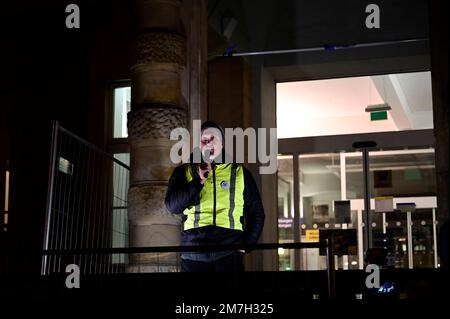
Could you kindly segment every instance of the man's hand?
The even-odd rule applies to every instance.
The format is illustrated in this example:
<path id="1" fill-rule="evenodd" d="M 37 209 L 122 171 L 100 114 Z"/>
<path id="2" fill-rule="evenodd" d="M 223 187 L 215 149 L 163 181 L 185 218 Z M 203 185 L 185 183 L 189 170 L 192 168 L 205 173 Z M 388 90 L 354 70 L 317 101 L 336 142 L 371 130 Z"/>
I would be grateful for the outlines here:
<path id="1" fill-rule="evenodd" d="M 204 163 L 200 165 L 198 171 L 200 179 L 201 184 L 204 184 L 207 178 L 208 174 L 211 170 L 212 168 L 210 163 Z"/>

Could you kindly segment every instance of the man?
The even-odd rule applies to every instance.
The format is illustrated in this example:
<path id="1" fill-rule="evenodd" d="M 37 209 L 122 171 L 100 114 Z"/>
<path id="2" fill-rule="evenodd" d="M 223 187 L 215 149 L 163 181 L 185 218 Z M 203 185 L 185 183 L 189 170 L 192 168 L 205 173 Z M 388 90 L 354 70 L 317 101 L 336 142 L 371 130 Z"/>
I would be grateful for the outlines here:
<path id="1" fill-rule="evenodd" d="M 253 244 L 257 242 L 262 230 L 265 216 L 260 196 L 255 182 L 251 174 L 243 165 L 228 161 L 224 149 L 224 131 L 222 127 L 212 121 L 206 121 L 201 127 L 201 136 L 200 147 L 202 163 L 193 163 L 193 153 L 190 162 L 176 167 L 170 178 L 165 200 L 166 207 L 172 214 L 184 214 L 184 228 L 181 238 L 182 245 L 239 244 Z M 185 272 L 210 271 L 243 271 L 243 257 L 244 251 L 217 251 L 213 252 L 200 252 L 182 253 L 181 258 L 181 271 Z"/>

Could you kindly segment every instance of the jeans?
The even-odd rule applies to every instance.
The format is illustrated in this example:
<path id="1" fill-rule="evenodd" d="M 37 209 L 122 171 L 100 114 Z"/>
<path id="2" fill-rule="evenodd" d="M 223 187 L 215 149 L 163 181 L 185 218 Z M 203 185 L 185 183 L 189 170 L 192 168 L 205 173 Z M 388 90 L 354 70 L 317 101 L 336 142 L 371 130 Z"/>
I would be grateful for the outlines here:
<path id="1" fill-rule="evenodd" d="M 240 272 L 244 271 L 243 260 L 243 252 L 232 252 L 232 253 L 224 257 L 218 259 L 207 261 L 203 261 L 181 258 L 181 272 Z"/>
<path id="2" fill-rule="evenodd" d="M 181 254 L 181 258 L 184 259 L 192 260 L 197 261 L 212 262 L 221 258 L 231 255 L 234 251 L 217 251 L 215 252 L 186 252 Z"/>

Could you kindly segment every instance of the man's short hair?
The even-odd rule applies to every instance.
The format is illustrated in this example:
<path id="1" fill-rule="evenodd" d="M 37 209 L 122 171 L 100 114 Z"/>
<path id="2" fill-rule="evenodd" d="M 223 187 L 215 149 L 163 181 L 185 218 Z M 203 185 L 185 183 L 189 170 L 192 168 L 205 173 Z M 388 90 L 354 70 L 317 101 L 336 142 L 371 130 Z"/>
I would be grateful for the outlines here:
<path id="1" fill-rule="evenodd" d="M 225 132 L 222 126 L 217 123 L 216 122 L 207 120 L 201 126 L 201 131 L 202 131 L 208 128 L 215 128 L 219 130 L 221 134 L 222 142 L 223 143 L 224 143 L 225 137 Z"/>

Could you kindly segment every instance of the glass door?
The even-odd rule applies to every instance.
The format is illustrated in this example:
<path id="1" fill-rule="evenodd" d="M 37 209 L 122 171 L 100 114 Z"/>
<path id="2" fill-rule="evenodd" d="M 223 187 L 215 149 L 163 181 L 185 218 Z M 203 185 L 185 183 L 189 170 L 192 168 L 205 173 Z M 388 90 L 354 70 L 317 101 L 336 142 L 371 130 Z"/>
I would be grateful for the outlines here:
<path id="1" fill-rule="evenodd" d="M 379 213 L 378 216 L 383 216 L 384 222 L 384 236 L 382 241 L 374 243 L 374 247 L 384 247 L 387 251 L 387 266 L 398 268 L 409 268 L 409 263 L 408 248 L 409 244 L 408 231 L 408 222 L 407 213 L 395 212 L 390 213 Z"/>
<path id="2" fill-rule="evenodd" d="M 356 210 L 352 210 L 351 203 L 347 198 L 346 183 L 346 155 L 344 151 L 336 153 L 304 154 L 298 155 L 299 215 L 301 242 L 314 242 L 333 234 L 335 240 L 335 264 L 337 269 L 358 269 L 359 265 L 358 234 L 358 215 Z M 322 270 L 327 268 L 325 251 L 318 249 L 305 249 L 301 251 L 300 270 Z"/>
<path id="3" fill-rule="evenodd" d="M 436 207 L 436 193 L 434 163 L 434 150 L 430 148 L 422 149 L 379 151 L 369 151 L 369 172 L 370 180 L 369 184 L 371 196 L 371 209 L 375 207 L 374 198 L 392 198 L 392 210 L 385 212 L 372 212 L 370 225 L 372 236 L 372 248 L 384 248 L 387 253 L 387 266 L 399 268 L 428 268 L 437 267 L 437 263 L 435 247 L 435 221 L 433 217 L 433 212 Z"/>
<path id="4" fill-rule="evenodd" d="M 426 208 L 424 209 L 418 209 L 413 213 L 411 213 L 412 235 L 413 259 L 413 268 L 430 268 L 437 267 L 437 257 L 435 249 L 436 238 L 435 237 L 436 232 L 435 225 L 436 227 L 434 209 Z"/>
<path id="5" fill-rule="evenodd" d="M 335 261 L 337 269 L 364 269 L 369 248 L 385 252 L 385 265 L 389 267 L 402 268 L 429 268 L 438 266 L 436 247 L 436 224 L 435 213 L 436 205 L 434 173 L 434 149 L 426 149 L 369 151 L 368 172 L 368 193 L 370 197 L 370 213 L 366 219 L 364 199 L 364 169 L 362 152 L 346 152 L 282 155 L 278 157 L 278 202 L 279 242 L 314 242 L 332 232 L 339 241 L 336 252 Z M 324 253 L 318 249 L 304 249 L 297 252 L 279 250 L 279 270 L 326 270 L 326 259 Z M 388 197 L 392 199 L 392 211 L 375 212 L 375 200 L 380 197 Z M 371 246 L 363 239 L 367 228 L 371 235 Z M 404 204 L 412 205 L 411 209 L 403 210 Z"/>

